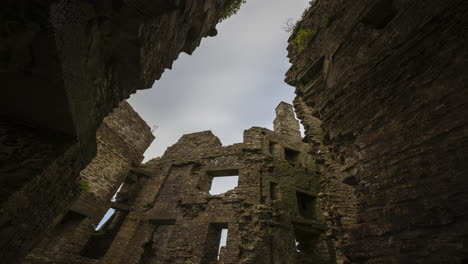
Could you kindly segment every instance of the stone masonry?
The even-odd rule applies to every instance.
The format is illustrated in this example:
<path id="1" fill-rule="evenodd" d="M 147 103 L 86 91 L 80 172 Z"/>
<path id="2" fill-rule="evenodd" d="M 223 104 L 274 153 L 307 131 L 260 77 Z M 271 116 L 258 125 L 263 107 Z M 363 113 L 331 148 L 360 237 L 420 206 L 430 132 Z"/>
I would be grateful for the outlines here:
<path id="1" fill-rule="evenodd" d="M 96 132 L 105 117 L 125 99 L 138 90 L 150 88 L 161 76 L 165 69 L 170 68 L 181 52 L 192 53 L 204 37 L 217 35 L 216 25 L 220 20 L 228 4 L 228 0 L 105 0 L 93 1 L 70 0 L 5 0 L 0 3 L 0 81 L 3 91 L 0 101 L 0 259 L 12 263 L 25 255 L 54 224 L 54 220 L 65 212 L 73 200 L 68 194 L 74 190 L 80 173 L 96 155 Z"/>
<path id="2" fill-rule="evenodd" d="M 56 219 L 54 228 L 44 236 L 39 244 L 27 257 L 25 264 L 54 263 L 87 263 L 87 258 L 80 256 L 80 251 L 92 236 L 98 236 L 93 231 L 103 216 L 109 208 L 121 208 L 118 204 L 110 201 L 129 174 L 132 168 L 137 168 L 143 159 L 143 154 L 154 138 L 149 127 L 130 106 L 127 102 L 123 101 L 109 116 L 105 118 L 97 133 L 98 150 L 97 155 L 80 174 L 79 184 L 80 188 L 77 192 L 72 192 L 68 195 L 76 198 L 67 212 Z"/>
<path id="3" fill-rule="evenodd" d="M 314 157 L 309 152 L 309 146 L 301 140 L 298 122 L 294 117 L 292 106 L 283 102 L 278 106 L 274 132 L 264 128 L 254 127 L 244 132 L 244 143 L 225 146 L 209 131 L 185 135 L 174 145 L 170 147 L 160 159 L 151 160 L 139 170 L 134 170 L 127 176 L 138 180 L 126 181 L 121 192 L 117 196 L 117 203 L 121 204 L 117 214 L 111 218 L 100 233 L 112 233 L 112 239 L 101 239 L 98 234 L 88 242 L 88 247 L 81 251 L 82 255 L 92 256 L 97 262 L 110 264 L 189 263 L 207 264 L 214 263 L 238 264 L 245 263 L 334 263 L 334 251 L 324 235 L 324 225 L 320 210 L 316 205 L 321 169 Z M 238 175 L 238 187 L 221 194 L 213 195 L 209 193 L 213 178 Z M 221 249 L 218 257 L 222 229 L 227 229 L 227 245 Z M 129 200 L 128 189 L 140 190 Z"/>
<path id="4" fill-rule="evenodd" d="M 285 80 L 296 88 L 295 108 L 306 129 L 306 139 L 322 158 L 325 168 L 321 183 L 320 205 L 325 215 L 328 228 L 327 234 L 336 249 L 337 263 L 409 263 L 413 264 L 452 263 L 457 264 L 468 263 L 468 111 L 468 29 L 468 2 L 461 0 L 406 1 L 402 0 L 316 0 L 304 14 L 291 37 L 288 50 L 292 65 Z"/>

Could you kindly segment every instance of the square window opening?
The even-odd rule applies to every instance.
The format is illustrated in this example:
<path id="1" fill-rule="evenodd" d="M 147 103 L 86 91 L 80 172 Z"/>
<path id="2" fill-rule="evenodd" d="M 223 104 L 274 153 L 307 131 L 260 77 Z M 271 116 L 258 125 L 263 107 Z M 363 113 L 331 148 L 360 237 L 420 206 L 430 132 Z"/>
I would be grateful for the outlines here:
<path id="1" fill-rule="evenodd" d="M 300 152 L 298 151 L 286 148 L 284 150 L 285 158 L 287 161 L 295 163 L 298 161 Z"/>
<path id="2" fill-rule="evenodd" d="M 239 172 L 236 168 L 235 170 L 212 171 L 207 172 L 207 173 L 210 178 L 210 182 L 211 182 L 209 191 L 210 195 L 217 195 L 225 193 L 237 187 L 238 185 L 239 176 Z"/>

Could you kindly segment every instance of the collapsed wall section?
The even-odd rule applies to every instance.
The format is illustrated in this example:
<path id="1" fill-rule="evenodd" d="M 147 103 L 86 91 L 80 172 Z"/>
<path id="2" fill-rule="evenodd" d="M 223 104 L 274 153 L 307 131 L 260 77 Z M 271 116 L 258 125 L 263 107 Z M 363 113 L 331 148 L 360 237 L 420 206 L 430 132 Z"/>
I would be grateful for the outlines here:
<path id="1" fill-rule="evenodd" d="M 468 139 L 467 120 L 467 80 L 468 52 L 466 48 L 467 32 L 465 28 L 468 5 L 466 1 L 409 1 L 388 0 L 352 2 L 346 1 L 317 1 L 307 10 L 291 36 L 288 50 L 292 65 L 285 80 L 296 88 L 295 110 L 306 128 L 306 138 L 321 134 L 320 141 L 308 140 L 322 154 L 326 170 L 322 184 L 321 206 L 327 217 L 328 235 L 334 242 L 339 263 L 465 263 L 468 255 L 466 240 L 468 233 L 466 226 L 468 197 L 465 190 L 468 184 L 466 179 Z"/>

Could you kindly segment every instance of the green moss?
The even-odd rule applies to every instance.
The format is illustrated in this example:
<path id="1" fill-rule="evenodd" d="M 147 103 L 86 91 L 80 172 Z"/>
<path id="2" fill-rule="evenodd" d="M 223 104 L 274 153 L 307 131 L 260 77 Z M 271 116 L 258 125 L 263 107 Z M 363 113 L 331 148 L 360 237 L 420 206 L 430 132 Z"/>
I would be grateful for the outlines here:
<path id="1" fill-rule="evenodd" d="M 221 21 L 225 20 L 238 12 L 242 4 L 243 4 L 247 1 L 245 0 L 229 0 L 229 1 L 226 5 L 222 13 L 220 20 Z"/>
<path id="2" fill-rule="evenodd" d="M 88 182 L 80 182 L 80 186 L 79 184 L 80 191 L 85 192 L 89 192 L 90 190 L 90 186 Z"/>
<path id="3" fill-rule="evenodd" d="M 304 50 L 310 42 L 315 36 L 317 32 L 316 30 L 304 29 L 300 29 L 297 33 L 295 37 L 291 42 L 291 44 L 295 45 L 299 50 L 300 51 Z"/>

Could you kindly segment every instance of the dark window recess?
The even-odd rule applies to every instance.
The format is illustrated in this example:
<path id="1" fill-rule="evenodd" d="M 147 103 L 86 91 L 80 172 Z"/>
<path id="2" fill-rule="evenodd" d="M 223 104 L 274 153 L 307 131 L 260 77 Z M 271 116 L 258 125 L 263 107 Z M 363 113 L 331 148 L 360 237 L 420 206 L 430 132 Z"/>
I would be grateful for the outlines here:
<path id="1" fill-rule="evenodd" d="M 316 201 L 315 197 L 312 196 L 301 192 L 296 192 L 297 201 L 299 210 L 299 214 L 303 217 L 309 219 L 314 219 L 315 217 L 315 205 Z"/>
<path id="2" fill-rule="evenodd" d="M 231 169 L 229 170 L 224 170 L 208 171 L 207 174 L 209 178 L 209 187 L 208 187 L 210 195 L 216 195 L 221 194 L 233 189 L 238 186 L 239 174 L 239 169 Z"/>
<path id="3" fill-rule="evenodd" d="M 222 248 L 226 246 L 227 237 L 228 229 L 228 223 L 212 223 L 209 224 L 207 237 L 205 242 L 205 246 L 203 258 L 201 263 L 208 264 L 212 264 L 217 263 L 221 252 Z"/>
<path id="4" fill-rule="evenodd" d="M 298 161 L 299 156 L 300 152 L 291 149 L 285 148 L 284 151 L 285 155 L 285 159 L 290 162 L 292 162 L 294 163 Z"/>
<path id="5" fill-rule="evenodd" d="M 70 210 L 64 215 L 59 224 L 56 225 L 53 232 L 58 236 L 62 235 L 62 236 L 66 234 L 67 233 L 71 233 L 75 231 L 75 230 L 81 223 L 86 217 L 86 216 Z"/>
<path id="6" fill-rule="evenodd" d="M 295 240 L 296 252 L 301 255 L 310 256 L 315 254 L 317 246 L 319 241 L 320 233 L 312 232 L 310 231 L 310 227 L 299 225 L 295 225 L 294 229 L 295 235 Z"/>
<path id="7" fill-rule="evenodd" d="M 125 220 L 127 213 L 120 211 L 116 211 L 109 219 L 107 224 L 103 226 L 100 231 L 95 232 L 90 238 L 87 243 L 81 251 L 80 255 L 86 258 L 98 260 L 104 256 L 111 245 L 114 239 L 121 227 Z"/>
<path id="8" fill-rule="evenodd" d="M 270 182 L 270 199 L 274 201 L 275 200 L 279 200 L 280 198 L 280 192 L 278 183 L 272 182 Z"/>
<path id="9" fill-rule="evenodd" d="M 269 144 L 269 153 L 274 154 L 274 150 L 277 143 L 270 141 Z"/>

